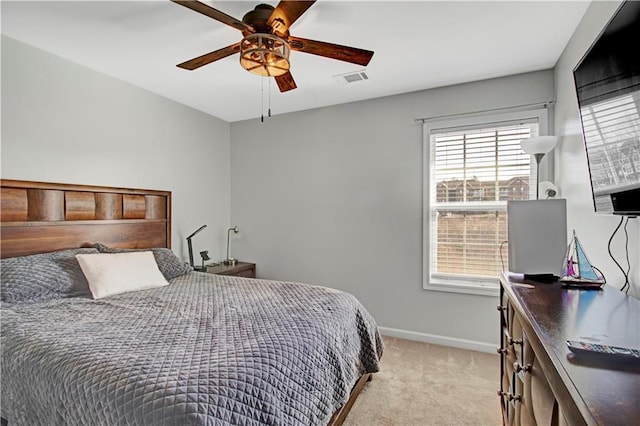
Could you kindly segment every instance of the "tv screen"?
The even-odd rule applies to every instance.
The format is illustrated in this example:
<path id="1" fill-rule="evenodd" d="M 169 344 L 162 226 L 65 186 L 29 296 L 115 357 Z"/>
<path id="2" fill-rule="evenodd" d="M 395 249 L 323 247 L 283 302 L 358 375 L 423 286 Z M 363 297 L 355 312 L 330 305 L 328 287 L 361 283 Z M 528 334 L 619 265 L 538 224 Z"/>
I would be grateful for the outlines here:
<path id="1" fill-rule="evenodd" d="M 627 1 L 622 4 L 575 68 L 573 72 L 581 118 L 584 142 L 587 155 L 595 212 L 600 213 L 610 213 L 636 216 L 640 214 L 640 1 Z"/>

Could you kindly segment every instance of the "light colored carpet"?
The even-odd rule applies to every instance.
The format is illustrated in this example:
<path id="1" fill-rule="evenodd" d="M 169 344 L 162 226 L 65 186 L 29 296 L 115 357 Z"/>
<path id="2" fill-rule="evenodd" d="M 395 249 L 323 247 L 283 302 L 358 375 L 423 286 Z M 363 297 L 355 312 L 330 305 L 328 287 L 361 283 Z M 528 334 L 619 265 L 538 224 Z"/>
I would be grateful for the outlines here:
<path id="1" fill-rule="evenodd" d="M 344 424 L 346 426 L 397 426 L 446 425 L 501 425 L 501 417 L 497 392 L 499 386 L 499 355 L 495 355 L 399 339 L 384 336 L 385 350 L 381 360 L 381 369 L 365 387 L 356 401 Z"/>

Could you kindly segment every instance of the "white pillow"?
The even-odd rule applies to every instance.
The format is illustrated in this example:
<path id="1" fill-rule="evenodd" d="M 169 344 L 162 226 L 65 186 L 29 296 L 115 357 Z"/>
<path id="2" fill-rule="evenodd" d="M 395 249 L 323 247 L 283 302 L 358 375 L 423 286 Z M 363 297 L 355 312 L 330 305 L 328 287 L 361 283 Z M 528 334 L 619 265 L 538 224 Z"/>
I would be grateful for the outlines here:
<path id="1" fill-rule="evenodd" d="M 91 254 L 81 254 L 75 255 L 85 276 L 94 299 L 127 292 L 148 289 L 165 286 L 169 284 L 160 271 L 152 251 L 109 253 Z"/>

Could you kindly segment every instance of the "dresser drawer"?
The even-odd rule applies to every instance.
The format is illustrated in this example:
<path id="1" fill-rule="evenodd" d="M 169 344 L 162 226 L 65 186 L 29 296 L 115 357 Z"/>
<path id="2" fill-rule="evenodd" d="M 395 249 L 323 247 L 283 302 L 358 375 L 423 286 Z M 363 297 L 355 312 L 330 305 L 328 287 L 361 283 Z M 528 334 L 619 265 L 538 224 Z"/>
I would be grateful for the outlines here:
<path id="1" fill-rule="evenodd" d="M 255 278 L 256 276 L 255 272 L 255 268 L 250 268 L 252 269 L 248 269 L 237 272 L 239 273 L 233 274 L 236 276 L 250 278 Z"/>

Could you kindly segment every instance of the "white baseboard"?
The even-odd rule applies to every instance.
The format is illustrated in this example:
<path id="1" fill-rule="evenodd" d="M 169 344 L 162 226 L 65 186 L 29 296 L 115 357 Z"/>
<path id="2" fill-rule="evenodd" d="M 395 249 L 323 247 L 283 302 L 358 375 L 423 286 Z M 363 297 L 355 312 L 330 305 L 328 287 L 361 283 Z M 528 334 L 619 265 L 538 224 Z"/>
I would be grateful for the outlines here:
<path id="1" fill-rule="evenodd" d="M 382 335 L 433 344 L 489 353 L 496 353 L 497 348 L 497 344 L 488 343 L 437 335 L 392 328 L 386 327 L 377 327 Z"/>

